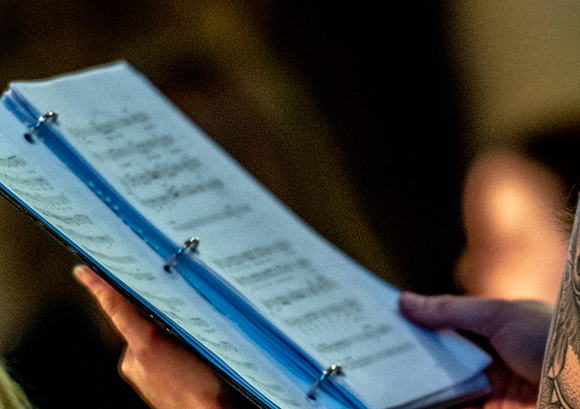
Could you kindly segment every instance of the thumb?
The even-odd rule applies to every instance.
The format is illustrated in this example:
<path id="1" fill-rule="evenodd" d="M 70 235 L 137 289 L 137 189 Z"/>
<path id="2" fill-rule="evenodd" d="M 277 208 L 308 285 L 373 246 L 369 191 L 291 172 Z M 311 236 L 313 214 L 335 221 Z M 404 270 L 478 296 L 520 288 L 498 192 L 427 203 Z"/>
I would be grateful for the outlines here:
<path id="1" fill-rule="evenodd" d="M 462 331 L 469 331 L 482 336 L 489 337 L 502 325 L 506 315 L 500 313 L 507 307 L 508 301 L 482 299 L 477 297 L 457 296 L 448 295 L 427 297 L 409 293 L 402 293 L 399 300 L 399 308 L 402 315 L 419 326 L 429 330 L 452 329 Z"/>

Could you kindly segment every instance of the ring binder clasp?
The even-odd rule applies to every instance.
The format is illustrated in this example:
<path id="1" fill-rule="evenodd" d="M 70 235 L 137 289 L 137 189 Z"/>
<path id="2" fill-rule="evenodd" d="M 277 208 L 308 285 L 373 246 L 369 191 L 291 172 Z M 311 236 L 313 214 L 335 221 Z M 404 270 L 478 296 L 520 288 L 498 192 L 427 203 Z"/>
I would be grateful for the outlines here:
<path id="1" fill-rule="evenodd" d="M 56 112 L 50 111 L 45 114 L 39 117 L 35 124 L 30 127 L 28 132 L 24 134 L 25 139 L 30 143 L 34 143 L 37 138 L 38 140 L 38 130 L 45 124 L 49 121 L 56 122 L 58 115 Z"/>
<path id="2" fill-rule="evenodd" d="M 172 268 L 177 264 L 177 258 L 181 255 L 186 252 L 191 253 L 195 252 L 200 242 L 198 238 L 191 238 L 184 242 L 184 243 L 180 248 L 167 259 L 164 268 L 167 272 L 171 272 Z"/>
<path id="3" fill-rule="evenodd" d="M 342 372 L 342 365 L 333 365 L 323 371 L 320 376 L 312 385 L 307 393 L 307 397 L 311 399 L 316 399 L 315 393 L 319 386 L 329 377 L 334 374 L 339 376 Z"/>

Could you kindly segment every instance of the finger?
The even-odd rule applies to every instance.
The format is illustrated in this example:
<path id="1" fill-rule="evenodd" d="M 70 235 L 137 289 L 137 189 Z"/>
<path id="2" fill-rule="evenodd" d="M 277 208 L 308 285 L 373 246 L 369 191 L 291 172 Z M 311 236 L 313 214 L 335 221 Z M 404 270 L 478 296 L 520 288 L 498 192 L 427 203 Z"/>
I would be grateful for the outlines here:
<path id="1" fill-rule="evenodd" d="M 102 309 L 126 341 L 131 342 L 139 342 L 147 340 L 151 338 L 155 331 L 154 325 L 144 318 L 142 314 L 128 301 L 94 272 L 85 266 L 80 266 L 74 268 L 74 274 L 79 282 L 84 285 L 95 298 Z"/>
<path id="2" fill-rule="evenodd" d="M 482 336 L 505 363 L 520 376 L 533 383 L 539 382 L 544 351 L 551 318 L 551 308 L 547 304 L 534 301 L 513 301 L 450 296 L 425 297 L 409 294 L 402 294 L 399 303 L 401 313 L 411 321 L 430 330 L 436 330 L 448 328 L 460 331 L 466 331 Z"/>
<path id="3" fill-rule="evenodd" d="M 399 306 L 401 314 L 418 325 L 430 330 L 451 329 L 462 331 L 468 331 L 489 338 L 514 319 L 511 303 L 505 300 L 487 299 L 463 296 L 446 296 L 424 297 L 414 294 L 402 293 L 399 300 Z"/>

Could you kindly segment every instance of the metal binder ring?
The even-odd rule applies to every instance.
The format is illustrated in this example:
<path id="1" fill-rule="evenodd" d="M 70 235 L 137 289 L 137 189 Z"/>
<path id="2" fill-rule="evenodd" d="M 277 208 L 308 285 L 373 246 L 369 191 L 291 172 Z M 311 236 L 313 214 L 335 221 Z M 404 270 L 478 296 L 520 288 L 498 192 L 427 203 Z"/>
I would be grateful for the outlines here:
<path id="1" fill-rule="evenodd" d="M 35 124 L 30 127 L 28 132 L 24 136 L 27 141 L 33 143 L 38 136 L 38 130 L 46 123 L 51 120 L 56 121 L 58 114 L 52 111 L 48 111 L 45 115 L 40 116 Z"/>
<path id="2" fill-rule="evenodd" d="M 167 272 L 171 272 L 172 267 L 177 263 L 177 258 L 182 254 L 186 252 L 192 253 L 195 252 L 200 242 L 198 238 L 190 238 L 174 253 L 167 259 L 164 268 Z"/>
<path id="3" fill-rule="evenodd" d="M 333 365 L 323 371 L 318 379 L 312 385 L 307 393 L 307 397 L 311 399 L 316 399 L 315 394 L 316 391 L 322 382 L 323 382 L 330 376 L 334 374 L 340 375 L 342 370 L 342 365 Z"/>

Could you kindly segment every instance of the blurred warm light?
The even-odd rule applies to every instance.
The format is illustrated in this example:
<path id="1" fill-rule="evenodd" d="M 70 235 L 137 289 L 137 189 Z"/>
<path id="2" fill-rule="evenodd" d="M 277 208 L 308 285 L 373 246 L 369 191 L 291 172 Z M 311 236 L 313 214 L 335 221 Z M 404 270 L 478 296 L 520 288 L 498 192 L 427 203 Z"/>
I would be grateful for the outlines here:
<path id="1" fill-rule="evenodd" d="M 467 244 L 457 268 L 457 280 L 467 293 L 489 297 L 516 298 L 534 298 L 553 303 L 557 294 L 567 248 L 567 236 L 556 215 L 563 206 L 564 201 L 560 182 L 557 177 L 542 167 L 515 154 L 502 152 L 487 155 L 477 162 L 468 176 L 464 190 L 463 213 Z"/>
<path id="2" fill-rule="evenodd" d="M 527 187 L 525 178 L 520 175 L 505 175 L 498 174 L 494 175 L 497 179 L 494 185 L 490 186 L 489 196 L 484 203 L 488 208 L 486 211 L 490 217 L 489 223 L 493 223 L 492 227 L 499 236 L 505 237 L 512 234 L 517 234 L 518 230 L 530 220 L 535 217 L 534 213 L 537 203 L 531 192 Z"/>

